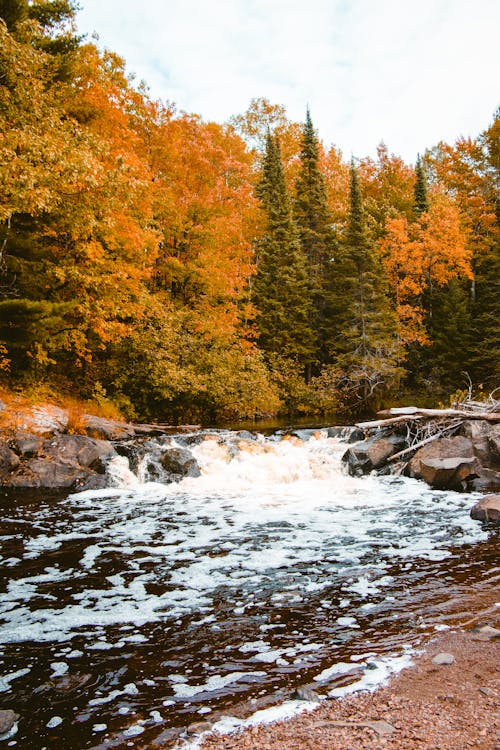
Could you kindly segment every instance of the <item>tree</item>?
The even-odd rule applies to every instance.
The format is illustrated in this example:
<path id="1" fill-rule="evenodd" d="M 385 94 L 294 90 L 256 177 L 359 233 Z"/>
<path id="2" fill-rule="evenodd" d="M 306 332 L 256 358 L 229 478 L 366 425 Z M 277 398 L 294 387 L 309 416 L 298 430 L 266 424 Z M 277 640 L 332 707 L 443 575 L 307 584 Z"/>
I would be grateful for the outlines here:
<path id="1" fill-rule="evenodd" d="M 337 290 L 343 306 L 338 312 L 340 329 L 335 341 L 337 381 L 351 407 L 356 410 L 366 408 L 379 392 L 387 391 L 401 375 L 399 364 L 402 353 L 398 339 L 396 321 L 386 293 L 384 273 L 374 246 L 367 233 L 361 193 L 356 168 L 352 162 L 351 174 L 349 222 L 337 272 Z"/>
<path id="2" fill-rule="evenodd" d="M 326 349 L 326 341 L 332 325 L 331 315 L 332 307 L 329 300 L 332 284 L 332 272 L 336 247 L 336 240 L 327 201 L 325 180 L 319 165 L 320 147 L 308 109 L 303 130 L 299 172 L 295 187 L 294 216 L 298 229 L 302 250 L 307 262 L 307 268 L 311 290 L 312 309 L 311 326 L 317 336 L 317 358 L 320 364 L 328 361 L 328 353 Z"/>
<path id="3" fill-rule="evenodd" d="M 253 283 L 252 299 L 257 311 L 256 318 L 259 346 L 268 354 L 276 353 L 294 362 L 305 372 L 312 360 L 315 348 L 314 335 L 310 325 L 311 303 L 305 262 L 286 187 L 278 142 L 269 131 L 267 138 L 262 177 L 256 189 L 256 193 L 264 210 L 266 223 L 264 234 L 256 244 L 257 268 Z"/>
<path id="4" fill-rule="evenodd" d="M 414 211 L 416 216 L 418 217 L 429 210 L 429 204 L 427 194 L 427 183 L 422 161 L 419 154 L 417 155 L 417 159 L 415 167 L 415 173 L 416 177 L 414 189 Z"/>

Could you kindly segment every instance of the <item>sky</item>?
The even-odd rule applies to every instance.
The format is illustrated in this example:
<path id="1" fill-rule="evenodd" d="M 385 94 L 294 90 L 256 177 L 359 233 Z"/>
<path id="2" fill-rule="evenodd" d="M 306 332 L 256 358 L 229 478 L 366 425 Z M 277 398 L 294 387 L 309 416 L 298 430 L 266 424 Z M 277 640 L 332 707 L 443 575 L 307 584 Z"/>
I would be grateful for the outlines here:
<path id="1" fill-rule="evenodd" d="M 124 57 L 127 71 L 148 84 L 152 98 L 175 102 L 177 109 L 199 114 L 206 121 L 226 122 L 231 115 L 245 113 L 252 98 L 265 97 L 274 104 L 285 105 L 289 119 L 303 123 L 307 105 L 323 145 L 340 147 L 345 158 L 373 156 L 380 141 L 411 164 L 418 154 L 442 140 L 452 143 L 460 136 L 476 136 L 489 125 L 500 102 L 499 0 L 290 0 L 142 0 L 79 0 L 77 23 L 80 33 L 99 34 L 98 44 Z"/>

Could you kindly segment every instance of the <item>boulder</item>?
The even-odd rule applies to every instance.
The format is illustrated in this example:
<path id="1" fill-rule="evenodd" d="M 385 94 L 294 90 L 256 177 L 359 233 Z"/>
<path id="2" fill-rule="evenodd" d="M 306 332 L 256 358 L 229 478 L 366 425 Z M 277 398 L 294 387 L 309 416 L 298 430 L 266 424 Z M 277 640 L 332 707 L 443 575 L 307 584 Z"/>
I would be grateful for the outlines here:
<path id="1" fill-rule="evenodd" d="M 16 724 L 20 717 L 17 713 L 10 709 L 2 709 L 0 712 L 0 740 L 10 739 L 16 732 Z"/>
<path id="2" fill-rule="evenodd" d="M 474 491 L 486 493 L 499 492 L 500 490 L 500 472 L 488 468 L 480 467 L 480 469 L 477 476 L 467 483 L 467 487 L 468 491 Z"/>
<path id="3" fill-rule="evenodd" d="M 472 444 L 474 454 L 483 466 L 489 466 L 491 461 L 491 455 L 489 439 L 493 426 L 485 420 L 469 420 L 464 422 L 460 430 L 460 434 L 470 440 Z"/>
<path id="4" fill-rule="evenodd" d="M 497 424 L 492 427 L 488 437 L 491 465 L 492 468 L 496 467 L 500 467 L 500 425 Z"/>
<path id="5" fill-rule="evenodd" d="M 7 443 L 0 443 L 0 479 L 6 476 L 20 465 L 20 459 L 9 447 Z"/>
<path id="6" fill-rule="evenodd" d="M 491 494 L 484 497 L 471 508 L 470 515 L 472 519 L 481 521 L 492 522 L 500 522 L 500 494 Z"/>
<path id="7" fill-rule="evenodd" d="M 467 489 L 473 479 L 479 476 L 482 468 L 474 454 L 472 440 L 463 436 L 457 436 L 450 438 L 440 438 L 420 448 L 409 463 L 406 472 L 409 476 L 426 481 L 432 487 L 438 489 L 449 489 L 461 491 Z"/>
<path id="8" fill-rule="evenodd" d="M 347 466 L 349 474 L 353 476 L 361 476 L 375 469 L 378 469 L 386 463 L 388 458 L 403 449 L 406 444 L 404 437 L 396 435 L 392 435 L 388 437 L 373 437 L 367 440 L 357 443 L 347 450 L 341 459 Z"/>
<path id="9" fill-rule="evenodd" d="M 104 459 L 115 453 L 111 443 L 79 435 L 58 435 L 43 441 L 37 453 L 31 457 L 31 448 L 21 462 L 17 456 L 18 464 L 4 479 L 3 486 L 20 489 L 32 488 L 49 489 L 100 489 L 106 486 Z M 21 444 L 22 449 L 26 449 L 26 442 Z"/>
<path id="10" fill-rule="evenodd" d="M 90 415 L 84 415 L 86 436 L 103 440 L 118 440 L 129 439 L 137 435 L 133 425 L 127 423 L 110 420 Z"/>
<path id="11" fill-rule="evenodd" d="M 166 450 L 162 455 L 160 459 L 161 464 L 166 471 L 174 475 L 181 477 L 199 477 L 201 473 L 197 461 L 189 451 L 183 448 L 172 447 Z"/>
<path id="12" fill-rule="evenodd" d="M 366 434 L 359 428 L 351 426 L 335 426 L 328 428 L 327 435 L 330 438 L 338 438 L 350 444 L 364 440 Z"/>

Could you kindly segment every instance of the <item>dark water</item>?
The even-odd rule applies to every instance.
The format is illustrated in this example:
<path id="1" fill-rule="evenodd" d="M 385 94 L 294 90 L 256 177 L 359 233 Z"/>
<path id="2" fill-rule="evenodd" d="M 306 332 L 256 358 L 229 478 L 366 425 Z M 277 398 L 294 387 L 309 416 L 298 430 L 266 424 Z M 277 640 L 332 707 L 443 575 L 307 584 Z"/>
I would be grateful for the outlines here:
<path id="1" fill-rule="evenodd" d="M 2 540 L 0 647 L 0 708 L 14 708 L 21 716 L 18 733 L 4 744 L 29 750 L 144 747 L 176 740 L 184 727 L 195 721 L 218 719 L 222 715 L 251 715 L 256 709 L 286 700 L 297 686 L 313 682 L 322 696 L 365 676 L 386 657 L 397 657 L 440 628 L 466 622 L 481 615 L 481 594 L 499 586 L 498 532 L 469 521 L 470 497 L 432 491 L 412 480 L 344 477 L 338 466 L 343 448 L 327 438 L 298 445 L 263 440 L 238 446 L 229 434 L 204 443 L 197 454 L 205 475 L 172 487 L 139 484 L 123 471 L 122 483 L 133 482 L 126 488 L 65 498 L 3 497 L 0 508 Z M 339 672 L 318 678 L 325 669 L 352 661 L 353 673 Z"/>

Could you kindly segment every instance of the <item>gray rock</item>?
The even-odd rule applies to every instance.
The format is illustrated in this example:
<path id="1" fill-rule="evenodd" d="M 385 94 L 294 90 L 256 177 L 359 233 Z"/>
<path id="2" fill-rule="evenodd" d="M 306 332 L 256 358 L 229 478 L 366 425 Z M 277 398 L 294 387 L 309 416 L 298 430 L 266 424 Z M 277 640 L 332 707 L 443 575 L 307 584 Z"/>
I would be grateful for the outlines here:
<path id="1" fill-rule="evenodd" d="M 500 491 L 500 472 L 489 468 L 480 467 L 478 475 L 467 483 L 467 487 L 468 491 L 475 491 L 485 493 L 494 493 Z"/>
<path id="2" fill-rule="evenodd" d="M 42 446 L 43 438 L 37 435 L 27 432 L 17 432 L 13 441 L 13 446 L 17 454 L 22 457 L 31 457 L 36 455 Z"/>
<path id="3" fill-rule="evenodd" d="M 15 727 L 16 723 L 20 717 L 17 713 L 10 709 L 0 710 L 0 740 L 5 739 L 13 735 L 13 731 Z"/>
<path id="4" fill-rule="evenodd" d="M 210 731 L 212 728 L 212 724 L 209 722 L 194 722 L 187 727 L 188 734 L 200 734 L 204 732 Z"/>
<path id="5" fill-rule="evenodd" d="M 133 425 L 127 423 L 110 420 L 90 415 L 85 415 L 85 428 L 87 436 L 104 440 L 118 440 L 129 439 L 135 436 L 136 432 Z"/>
<path id="6" fill-rule="evenodd" d="M 20 465 L 20 459 L 9 447 L 6 443 L 0 443 L 0 479 L 6 476 Z"/>
<path id="7" fill-rule="evenodd" d="M 160 458 L 161 463 L 165 470 L 175 475 L 182 477 L 188 476 L 191 477 L 199 477 L 201 474 L 199 466 L 196 460 L 190 452 L 186 449 L 173 447 L 166 450 Z"/>
<path id="8" fill-rule="evenodd" d="M 438 665 L 449 665 L 454 664 L 455 658 L 452 654 L 443 652 L 438 654 L 432 659 L 432 663 Z"/>
<path id="9" fill-rule="evenodd" d="M 81 435 L 58 435 L 52 439 L 44 441 L 41 451 L 44 456 L 52 458 L 71 464 L 77 464 L 82 467 L 89 468 L 93 468 L 95 463 L 100 470 L 100 460 L 105 456 L 111 455 L 115 452 L 113 446 L 110 442 Z"/>
<path id="10" fill-rule="evenodd" d="M 299 688 L 292 694 L 292 698 L 297 700 L 311 702 L 320 702 L 321 700 L 319 696 L 310 686 L 304 686 Z"/>
<path id="11" fill-rule="evenodd" d="M 489 446 L 491 465 L 493 467 L 500 467 L 500 425 L 497 424 L 492 427 L 488 439 Z"/>
<path id="12" fill-rule="evenodd" d="M 470 515 L 472 519 L 487 522 L 500 522 L 500 494 L 491 494 L 484 497 L 471 508 Z"/>
<path id="13" fill-rule="evenodd" d="M 349 473 L 353 476 L 360 476 L 369 472 L 375 469 L 379 469 L 386 463 L 388 458 L 403 449 L 406 444 L 404 438 L 396 435 L 386 437 L 373 437 L 367 440 L 357 443 L 347 450 L 341 460 L 347 465 Z"/>

